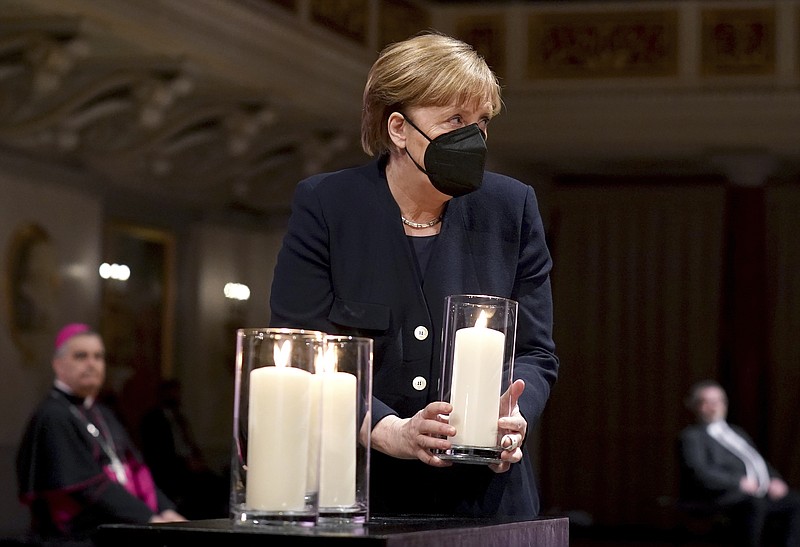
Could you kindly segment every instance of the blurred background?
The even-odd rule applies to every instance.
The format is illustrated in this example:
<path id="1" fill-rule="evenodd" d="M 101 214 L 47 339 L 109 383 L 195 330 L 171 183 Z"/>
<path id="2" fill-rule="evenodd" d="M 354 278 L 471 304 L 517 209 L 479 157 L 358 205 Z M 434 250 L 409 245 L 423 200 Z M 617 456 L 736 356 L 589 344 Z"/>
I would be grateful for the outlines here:
<path id="1" fill-rule="evenodd" d="M 499 75 L 504 89 L 505 109 L 489 130 L 489 168 L 521 179 L 536 188 L 554 260 L 555 338 L 562 365 L 559 383 L 529 442 L 537 463 L 544 513 L 572 517 L 574 536 L 663 537 L 678 528 L 676 435 L 692 418 L 681 403 L 690 384 L 705 377 L 719 380 L 731 396 L 730 420 L 743 426 L 792 486 L 800 487 L 800 344 L 800 0 L 593 1 L 248 0 L 0 0 L 0 318 L 0 405 L 0 537 L 26 529 L 27 513 L 16 501 L 13 459 L 26 418 L 53 381 L 50 366 L 53 335 L 64 322 L 87 321 L 103 332 L 108 350 L 107 398 L 115 403 L 135 437 L 143 414 L 156 403 L 158 384 L 168 377 L 181 381 L 183 407 L 208 465 L 224 474 L 230 457 L 235 329 L 266 326 L 272 269 L 286 223 L 293 188 L 304 176 L 367 162 L 359 144 L 360 102 L 367 71 L 384 45 L 431 27 L 473 43 Z"/>

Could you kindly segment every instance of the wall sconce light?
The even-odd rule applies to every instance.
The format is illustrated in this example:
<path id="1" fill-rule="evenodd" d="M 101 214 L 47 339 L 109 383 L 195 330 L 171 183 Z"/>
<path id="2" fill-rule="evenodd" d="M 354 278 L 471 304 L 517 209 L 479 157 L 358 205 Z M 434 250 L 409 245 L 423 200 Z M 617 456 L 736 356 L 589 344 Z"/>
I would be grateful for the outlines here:
<path id="1" fill-rule="evenodd" d="M 226 298 L 241 301 L 247 301 L 250 297 L 250 290 L 247 285 L 239 283 L 230 282 L 225 284 L 223 291 Z"/>
<path id="2" fill-rule="evenodd" d="M 112 263 L 114 264 L 104 263 L 99 266 L 99 274 L 102 278 L 107 280 L 110 279 L 121 281 L 127 281 L 130 277 L 131 274 L 130 269 L 127 265 Z"/>

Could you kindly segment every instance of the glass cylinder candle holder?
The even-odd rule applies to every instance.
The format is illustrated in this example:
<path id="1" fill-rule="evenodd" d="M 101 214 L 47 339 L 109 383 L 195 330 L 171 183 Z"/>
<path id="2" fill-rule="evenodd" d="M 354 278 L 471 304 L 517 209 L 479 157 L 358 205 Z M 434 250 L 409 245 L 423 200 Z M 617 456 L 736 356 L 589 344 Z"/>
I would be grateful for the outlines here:
<path id="1" fill-rule="evenodd" d="M 373 344 L 373 339 L 349 336 L 327 335 L 325 355 L 317 369 L 316 379 L 321 392 L 322 416 L 322 428 L 320 440 L 319 524 L 364 524 L 369 518 L 369 487 Z"/>
<path id="2" fill-rule="evenodd" d="M 513 382 L 513 368 L 518 306 L 516 301 L 494 296 L 476 295 L 450 295 L 446 299 L 442 345 L 442 366 L 440 384 L 440 400 L 451 403 L 453 409 L 448 421 L 456 430 L 456 435 L 450 438 L 451 449 L 435 451 L 441 459 L 464 463 L 481 464 L 499 463 L 502 450 L 498 419 L 511 413 L 511 403 L 508 390 Z"/>
<path id="3" fill-rule="evenodd" d="M 313 395 L 316 361 L 325 349 L 325 333 L 290 329 L 239 329 L 237 333 L 231 478 L 231 519 L 240 524 L 286 524 L 315 525 L 318 513 L 318 468 L 319 464 L 320 406 Z"/>

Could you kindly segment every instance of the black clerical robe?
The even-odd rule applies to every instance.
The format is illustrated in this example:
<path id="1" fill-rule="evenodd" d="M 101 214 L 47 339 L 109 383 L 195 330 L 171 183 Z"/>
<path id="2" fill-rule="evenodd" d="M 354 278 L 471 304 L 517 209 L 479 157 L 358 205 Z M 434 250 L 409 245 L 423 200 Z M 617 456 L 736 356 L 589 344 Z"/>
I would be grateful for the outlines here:
<path id="1" fill-rule="evenodd" d="M 22 439 L 17 456 L 17 472 L 20 501 L 30 506 L 34 532 L 43 537 L 86 538 L 101 523 L 146 523 L 154 514 L 175 506 L 154 485 L 148 469 L 143 465 L 133 444 L 123 427 L 109 409 L 98 403 L 86 408 L 81 399 L 54 388 L 33 414 Z M 112 470 L 110 452 L 117 455 L 126 475 L 123 485 Z"/>

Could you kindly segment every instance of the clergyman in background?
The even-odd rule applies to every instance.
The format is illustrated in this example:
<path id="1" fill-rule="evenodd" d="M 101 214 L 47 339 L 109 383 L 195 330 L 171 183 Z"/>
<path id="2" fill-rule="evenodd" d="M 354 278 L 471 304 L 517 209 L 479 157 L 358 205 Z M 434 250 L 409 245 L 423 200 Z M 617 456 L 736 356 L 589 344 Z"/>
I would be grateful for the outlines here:
<path id="1" fill-rule="evenodd" d="M 150 523 L 186 520 L 175 509 L 175 505 L 158 489 L 124 428 L 109 409 L 96 401 L 105 378 L 105 350 L 102 338 L 87 325 L 75 323 L 66 326 L 57 334 L 52 362 L 55 378 L 52 389 L 34 412 L 24 433 L 17 456 L 17 474 L 20 499 L 30 507 L 32 531 L 36 541 L 46 543 L 57 543 L 65 541 L 91 543 L 91 537 L 98 525 L 110 523 Z"/>

